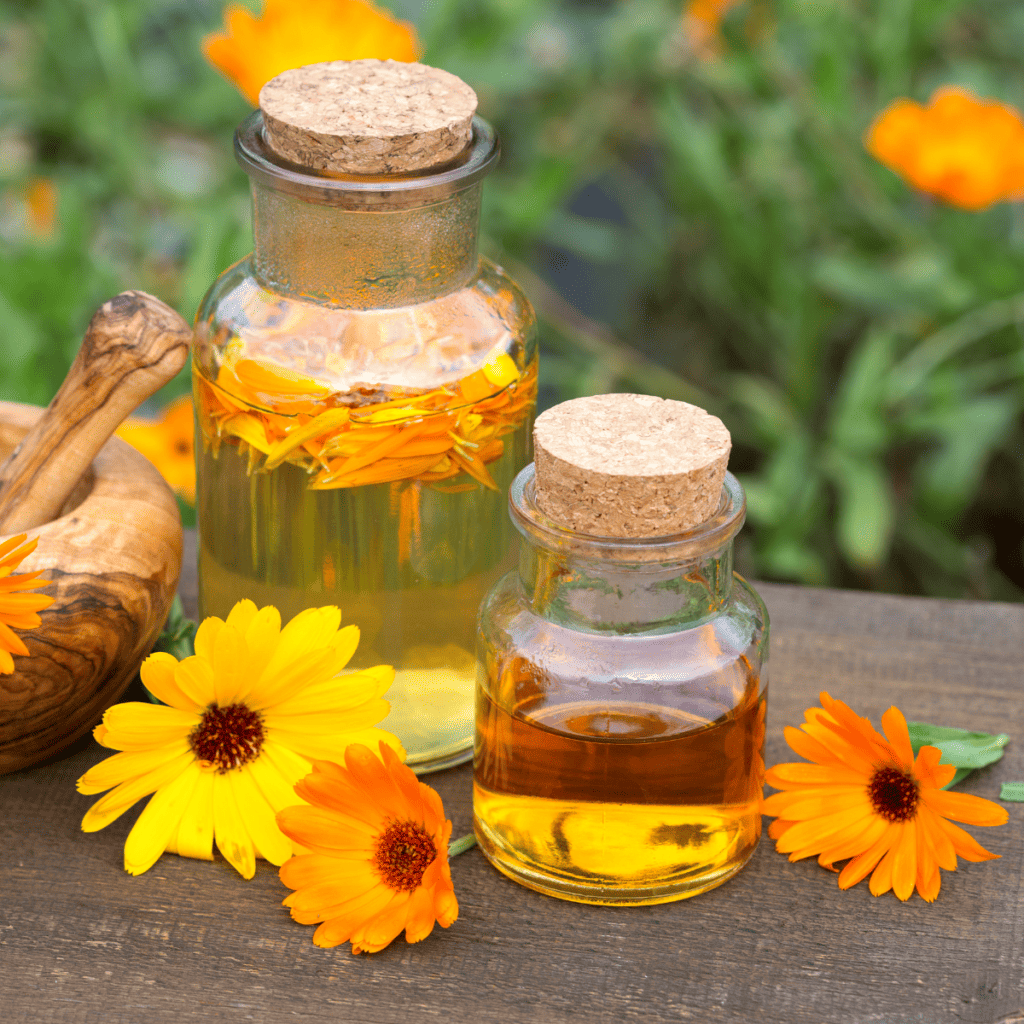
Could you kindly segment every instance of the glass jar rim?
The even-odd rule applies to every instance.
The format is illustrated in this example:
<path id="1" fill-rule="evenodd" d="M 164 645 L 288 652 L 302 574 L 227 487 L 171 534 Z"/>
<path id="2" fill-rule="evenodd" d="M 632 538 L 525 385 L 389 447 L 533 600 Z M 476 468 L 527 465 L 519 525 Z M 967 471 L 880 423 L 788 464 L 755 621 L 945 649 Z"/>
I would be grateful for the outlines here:
<path id="1" fill-rule="evenodd" d="M 265 139 L 262 110 L 257 109 L 238 125 L 234 139 L 235 158 L 252 180 L 271 189 L 317 204 L 351 209 L 392 210 L 416 208 L 442 201 L 476 183 L 492 170 L 500 157 L 500 143 L 492 126 L 477 114 L 473 117 L 471 142 L 456 159 L 440 167 L 399 175 L 355 175 L 315 170 L 290 163 L 273 151 Z"/>
<path id="2" fill-rule="evenodd" d="M 610 561 L 619 563 L 690 562 L 710 557 L 725 549 L 733 540 L 745 522 L 746 504 L 743 488 L 734 475 L 726 473 L 718 508 L 711 518 L 690 530 L 668 535 L 637 538 L 606 537 L 579 533 L 561 526 L 546 515 L 536 502 L 535 464 L 531 463 L 516 476 L 509 490 L 509 508 L 512 521 L 524 538 L 550 550 L 567 552 L 590 561 Z"/>

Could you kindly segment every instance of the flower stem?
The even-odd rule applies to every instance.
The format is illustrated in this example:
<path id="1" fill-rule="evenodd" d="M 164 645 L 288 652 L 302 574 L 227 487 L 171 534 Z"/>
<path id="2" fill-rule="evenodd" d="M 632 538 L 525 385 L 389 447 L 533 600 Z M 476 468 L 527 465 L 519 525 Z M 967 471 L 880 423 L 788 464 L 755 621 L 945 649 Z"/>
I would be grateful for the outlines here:
<path id="1" fill-rule="evenodd" d="M 450 843 L 448 851 L 449 857 L 454 857 L 465 852 L 477 845 L 477 840 L 475 834 L 469 833 Z"/>

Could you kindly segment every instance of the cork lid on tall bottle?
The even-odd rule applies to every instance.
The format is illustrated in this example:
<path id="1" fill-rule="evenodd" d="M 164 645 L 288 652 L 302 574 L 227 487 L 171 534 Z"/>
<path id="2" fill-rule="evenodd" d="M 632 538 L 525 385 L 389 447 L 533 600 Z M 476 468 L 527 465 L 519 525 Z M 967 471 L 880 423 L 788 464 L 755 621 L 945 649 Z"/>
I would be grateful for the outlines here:
<path id="1" fill-rule="evenodd" d="M 265 139 L 272 150 L 291 163 L 322 171 L 363 175 L 405 174 L 443 166 L 458 157 L 470 143 L 477 98 L 473 89 L 448 72 L 417 63 L 366 59 L 318 63 L 285 71 L 263 85 L 258 100 L 263 115 Z"/>
<path id="2" fill-rule="evenodd" d="M 731 436 L 721 420 L 699 408 L 683 402 L 636 394 L 609 394 L 570 400 L 544 412 L 536 421 L 534 435 L 535 446 L 536 504 L 550 519 L 567 529 L 592 536 L 635 539 L 666 536 L 691 530 L 711 518 L 718 511 L 731 445 Z"/>

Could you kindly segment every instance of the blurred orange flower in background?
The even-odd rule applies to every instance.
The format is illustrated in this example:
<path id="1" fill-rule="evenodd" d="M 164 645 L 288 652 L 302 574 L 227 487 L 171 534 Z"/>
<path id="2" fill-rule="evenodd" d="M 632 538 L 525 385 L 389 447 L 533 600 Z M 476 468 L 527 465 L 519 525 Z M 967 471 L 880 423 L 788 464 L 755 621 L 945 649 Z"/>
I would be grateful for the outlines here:
<path id="1" fill-rule="evenodd" d="M 160 472 L 170 487 L 191 505 L 195 500 L 194 425 L 191 397 L 183 396 L 167 405 L 159 419 L 151 420 L 130 416 L 115 433 L 142 453 Z"/>
<path id="2" fill-rule="evenodd" d="M 53 182 L 46 178 L 36 176 L 29 184 L 26 190 L 24 199 L 28 225 L 35 235 L 45 238 L 52 236 L 55 224 L 57 204 L 57 192 Z"/>
<path id="3" fill-rule="evenodd" d="M 265 0 L 262 13 L 258 19 L 238 5 L 229 5 L 224 12 L 226 33 L 212 34 L 203 40 L 203 52 L 210 63 L 235 84 L 250 103 L 257 106 L 260 88 L 269 80 L 285 70 L 317 62 L 374 58 L 409 62 L 417 60 L 421 49 L 414 27 L 393 17 L 389 12 L 362 0 Z"/>
<path id="4" fill-rule="evenodd" d="M 945 87 L 935 90 L 927 107 L 905 98 L 898 99 L 878 116 L 864 138 L 869 153 L 919 190 L 965 210 L 980 210 L 998 202 L 1024 199 L 1024 120 L 1015 108 L 997 101 L 979 99 L 963 88 Z"/>
<path id="5" fill-rule="evenodd" d="M 721 48 L 720 30 L 721 22 L 726 15 L 740 0 L 688 0 L 683 17 L 683 27 L 690 46 L 697 55 L 704 57 L 714 56 Z"/>

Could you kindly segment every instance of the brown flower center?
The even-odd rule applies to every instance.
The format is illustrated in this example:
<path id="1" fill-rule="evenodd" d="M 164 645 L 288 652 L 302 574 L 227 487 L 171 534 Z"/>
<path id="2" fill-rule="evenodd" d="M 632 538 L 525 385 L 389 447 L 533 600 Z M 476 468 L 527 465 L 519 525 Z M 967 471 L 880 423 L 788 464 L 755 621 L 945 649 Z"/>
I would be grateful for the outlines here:
<path id="1" fill-rule="evenodd" d="M 411 892 L 418 887 L 427 868 L 437 856 L 437 850 L 431 837 L 420 825 L 410 821 L 390 823 L 376 841 L 374 852 L 374 862 L 386 885 L 395 891 Z"/>
<path id="2" fill-rule="evenodd" d="M 914 817 L 919 800 L 919 788 L 915 778 L 891 765 L 876 769 L 868 785 L 868 792 L 875 811 L 881 816 L 891 822 L 906 821 Z"/>
<path id="3" fill-rule="evenodd" d="M 223 707 L 210 703 L 198 724 L 189 735 L 190 746 L 198 760 L 206 766 L 215 767 L 220 775 L 258 758 L 265 738 L 262 716 L 244 704 L 236 703 Z"/>

